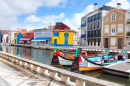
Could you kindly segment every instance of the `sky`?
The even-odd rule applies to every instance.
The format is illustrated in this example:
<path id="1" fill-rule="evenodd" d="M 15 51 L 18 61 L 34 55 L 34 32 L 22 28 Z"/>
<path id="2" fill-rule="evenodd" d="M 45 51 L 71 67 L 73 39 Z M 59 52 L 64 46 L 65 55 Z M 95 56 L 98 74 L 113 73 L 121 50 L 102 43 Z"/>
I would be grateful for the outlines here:
<path id="1" fill-rule="evenodd" d="M 117 6 L 117 3 L 121 3 L 121 7 L 124 9 L 129 9 L 130 7 L 130 0 L 0 0 L 0 30 L 16 30 L 17 28 L 30 30 L 35 29 L 41 28 L 47 26 L 51 24 L 55 25 L 57 21 L 58 22 L 62 22 L 69 26 L 71 29 L 76 30 L 80 27 L 81 23 L 81 17 L 85 16 L 88 13 L 94 10 L 94 4 L 96 3 L 98 4 L 98 8 L 103 6 L 104 5 L 115 7 Z"/>

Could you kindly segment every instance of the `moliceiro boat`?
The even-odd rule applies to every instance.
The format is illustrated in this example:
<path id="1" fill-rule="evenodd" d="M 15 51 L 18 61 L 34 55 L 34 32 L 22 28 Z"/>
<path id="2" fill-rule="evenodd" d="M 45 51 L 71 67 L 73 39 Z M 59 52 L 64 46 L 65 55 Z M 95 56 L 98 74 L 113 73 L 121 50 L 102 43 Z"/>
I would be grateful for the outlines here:
<path id="1" fill-rule="evenodd" d="M 106 55 L 98 57 L 94 57 L 86 58 L 82 55 L 80 54 L 82 53 L 77 52 L 77 55 L 74 60 L 71 67 L 71 71 L 73 72 L 86 71 L 90 71 L 95 70 L 102 69 L 102 66 L 110 65 L 113 64 L 124 61 L 128 59 L 127 50 L 123 50 L 121 53 L 113 56 L 111 55 Z M 81 49 L 78 50 L 81 51 Z"/>
<path id="2" fill-rule="evenodd" d="M 52 60 L 51 65 L 60 65 L 71 66 L 73 61 L 74 61 L 75 57 L 75 56 L 64 57 L 64 55 L 61 51 L 60 53 L 58 48 L 55 48 L 53 53 L 54 53 Z M 95 54 L 87 54 L 87 52 L 83 51 L 82 50 L 82 54 L 85 58 L 89 55 L 90 56 L 97 55 Z"/>

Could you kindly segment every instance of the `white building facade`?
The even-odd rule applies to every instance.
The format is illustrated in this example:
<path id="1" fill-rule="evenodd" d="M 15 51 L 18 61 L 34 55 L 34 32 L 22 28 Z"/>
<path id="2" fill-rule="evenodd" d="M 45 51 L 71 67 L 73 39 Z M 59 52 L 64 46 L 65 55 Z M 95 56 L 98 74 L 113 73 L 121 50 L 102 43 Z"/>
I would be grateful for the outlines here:
<path id="1" fill-rule="evenodd" d="M 6 43 L 6 39 L 8 35 L 7 32 L 5 35 L 4 33 L 2 40 L 3 38 L 2 42 L 3 44 Z"/>
<path id="2" fill-rule="evenodd" d="M 12 31 L 8 33 L 8 43 L 10 44 L 14 44 L 14 33 L 18 33 L 16 32 Z"/>

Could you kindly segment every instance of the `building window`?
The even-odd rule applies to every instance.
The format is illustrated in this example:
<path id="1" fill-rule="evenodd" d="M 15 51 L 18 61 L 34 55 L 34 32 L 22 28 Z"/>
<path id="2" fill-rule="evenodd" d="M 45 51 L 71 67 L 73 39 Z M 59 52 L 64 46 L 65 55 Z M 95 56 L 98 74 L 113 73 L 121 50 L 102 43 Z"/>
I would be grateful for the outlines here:
<path id="1" fill-rule="evenodd" d="M 93 21 L 95 21 L 95 16 L 93 16 Z"/>
<path id="2" fill-rule="evenodd" d="M 90 16 L 89 18 L 89 24 L 90 22 Z"/>
<path id="3" fill-rule="evenodd" d="M 93 43 L 93 39 L 91 39 L 91 46 Z"/>
<path id="4" fill-rule="evenodd" d="M 31 34 L 28 34 L 28 36 L 31 36 Z"/>
<path id="5" fill-rule="evenodd" d="M 98 30 L 98 37 L 101 37 L 101 30 Z"/>
<path id="6" fill-rule="evenodd" d="M 98 19 L 101 19 L 101 13 L 98 14 Z"/>
<path id="7" fill-rule="evenodd" d="M 97 13 L 95 16 L 95 22 L 97 19 Z"/>
<path id="8" fill-rule="evenodd" d="M 96 39 L 94 39 L 94 46 L 96 46 Z"/>
<path id="9" fill-rule="evenodd" d="M 99 28 L 99 22 L 98 20 L 97 28 Z"/>
<path id="10" fill-rule="evenodd" d="M 93 29 L 95 29 L 95 22 L 93 25 Z"/>
<path id="11" fill-rule="evenodd" d="M 124 18 L 122 17 L 118 18 L 121 20 Z"/>
<path id="12" fill-rule="evenodd" d="M 117 20 L 115 18 L 115 13 L 113 13 L 112 16 L 112 21 L 113 21 Z"/>
<path id="13" fill-rule="evenodd" d="M 49 35 L 50 35 L 49 31 L 48 34 Z"/>
<path id="14" fill-rule="evenodd" d="M 105 21 L 107 22 L 108 20 L 106 17 Z"/>
<path id="15" fill-rule="evenodd" d="M 109 26 L 105 26 L 105 33 L 108 33 L 109 31 Z"/>
<path id="16" fill-rule="evenodd" d="M 89 23 L 87 27 L 88 29 L 89 31 Z"/>
<path id="17" fill-rule="evenodd" d="M 89 18 L 87 18 L 88 24 L 89 22 Z"/>
<path id="18" fill-rule="evenodd" d="M 123 25 L 118 25 L 118 32 L 123 32 Z"/>
<path id="19" fill-rule="evenodd" d="M 37 32 L 37 36 L 39 33 L 40 32 Z"/>
<path id="20" fill-rule="evenodd" d="M 100 39 L 98 39 L 98 46 L 100 46 Z"/>
<path id="21" fill-rule="evenodd" d="M 88 38 L 88 46 L 90 41 Z"/>
<path id="22" fill-rule="evenodd" d="M 93 15 L 92 18 L 91 16 L 92 20 L 91 21 L 93 22 Z"/>
<path id="23" fill-rule="evenodd" d="M 111 29 L 111 35 L 115 35 L 115 26 L 112 26 Z"/>
<path id="24" fill-rule="evenodd" d="M 115 38 L 111 38 L 111 45 L 115 45 Z"/>
<path id="25" fill-rule="evenodd" d="M 92 23 L 91 25 L 91 31 L 92 29 Z"/>
<path id="26" fill-rule="evenodd" d="M 55 32 L 54 31 L 53 36 L 59 36 L 59 32 Z"/>
<path id="27" fill-rule="evenodd" d="M 42 35 L 44 35 L 44 32 L 42 32 Z"/>

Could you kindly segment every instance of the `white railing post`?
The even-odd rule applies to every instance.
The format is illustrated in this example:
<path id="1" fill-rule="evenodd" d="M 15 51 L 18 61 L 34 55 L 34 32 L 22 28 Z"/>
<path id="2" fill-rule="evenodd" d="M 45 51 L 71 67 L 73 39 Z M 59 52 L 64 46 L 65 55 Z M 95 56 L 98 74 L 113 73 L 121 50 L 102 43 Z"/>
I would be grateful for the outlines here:
<path id="1" fill-rule="evenodd" d="M 76 86 L 85 86 L 85 82 L 84 82 L 80 80 L 76 79 Z"/>
<path id="2" fill-rule="evenodd" d="M 33 66 L 33 71 L 37 72 L 37 70 L 38 66 L 34 65 Z"/>
<path id="3" fill-rule="evenodd" d="M 56 72 L 52 71 L 49 72 L 51 73 L 49 73 L 51 78 L 55 78 L 56 76 Z"/>
<path id="4" fill-rule="evenodd" d="M 64 82 L 65 83 L 70 81 L 70 78 L 68 76 L 61 74 L 61 82 Z"/>
<path id="5" fill-rule="evenodd" d="M 25 62 L 23 61 L 21 61 L 21 66 L 25 67 L 24 66 Z"/>
<path id="6" fill-rule="evenodd" d="M 40 68 L 40 74 L 46 75 L 45 74 L 46 69 L 44 68 Z"/>

